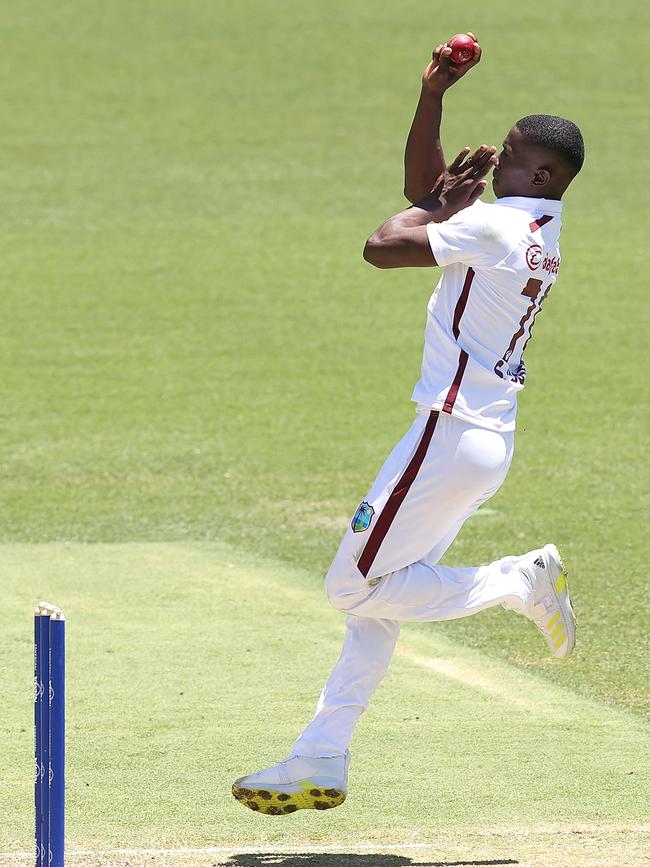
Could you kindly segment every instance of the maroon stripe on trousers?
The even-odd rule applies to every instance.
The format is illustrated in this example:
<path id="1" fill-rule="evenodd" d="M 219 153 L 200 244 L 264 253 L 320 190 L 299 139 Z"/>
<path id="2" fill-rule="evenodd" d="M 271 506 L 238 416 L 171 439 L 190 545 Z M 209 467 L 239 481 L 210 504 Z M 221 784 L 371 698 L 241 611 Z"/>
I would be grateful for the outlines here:
<path id="1" fill-rule="evenodd" d="M 384 539 L 399 509 L 415 479 L 426 455 L 439 415 L 438 411 L 431 411 L 423 433 L 414 455 L 389 497 L 369 537 L 358 562 L 357 566 L 362 575 L 366 577 Z"/>
<path id="2" fill-rule="evenodd" d="M 549 215 L 544 215 L 537 220 L 530 223 L 530 231 L 534 232 L 549 222 L 554 218 Z"/>
<path id="3" fill-rule="evenodd" d="M 459 360 L 458 367 L 454 379 L 450 388 L 443 406 L 443 412 L 451 413 L 455 403 L 468 359 L 468 354 L 463 350 L 461 350 Z"/>
<path id="4" fill-rule="evenodd" d="M 470 289 L 475 273 L 472 268 L 468 268 L 467 273 L 463 287 L 454 311 L 453 324 L 453 333 L 456 340 L 459 336 L 460 332 L 460 321 L 466 306 Z"/>

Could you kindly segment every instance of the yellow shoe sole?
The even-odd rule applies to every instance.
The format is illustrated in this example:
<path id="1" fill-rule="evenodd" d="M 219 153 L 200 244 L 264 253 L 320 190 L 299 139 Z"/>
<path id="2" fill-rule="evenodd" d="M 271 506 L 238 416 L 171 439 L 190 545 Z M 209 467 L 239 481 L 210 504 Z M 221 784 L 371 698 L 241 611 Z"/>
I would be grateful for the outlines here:
<path id="1" fill-rule="evenodd" d="M 335 788 L 322 789 L 308 783 L 301 792 L 294 793 L 278 792 L 262 788 L 239 787 L 233 784 L 232 791 L 235 798 L 251 810 L 265 814 L 277 816 L 289 814 L 301 809 L 308 809 L 325 810 L 340 806 L 346 798 L 346 793 Z"/>

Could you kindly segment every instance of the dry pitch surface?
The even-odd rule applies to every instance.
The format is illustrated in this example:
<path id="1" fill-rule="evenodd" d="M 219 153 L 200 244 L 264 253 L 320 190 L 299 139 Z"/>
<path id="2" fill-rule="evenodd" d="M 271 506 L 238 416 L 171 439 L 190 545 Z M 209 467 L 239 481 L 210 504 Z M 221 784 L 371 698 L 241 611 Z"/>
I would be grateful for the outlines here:
<path id="1" fill-rule="evenodd" d="M 0 577 L 14 600 L 11 620 L 18 624 L 20 597 L 38 596 L 44 583 L 68 599 L 69 669 L 68 865 L 239 865 L 398 867 L 433 865 L 515 864 L 564 867 L 647 863 L 650 842 L 648 762 L 650 735 L 643 718 L 548 682 L 545 678 L 452 643 L 429 625 L 405 626 L 393 664 L 354 740 L 349 797 L 342 807 L 324 813 L 302 812 L 286 817 L 262 817 L 242 808 L 229 794 L 231 779 L 282 756 L 298 727 L 308 720 L 323 679 L 338 653 L 343 622 L 308 576 L 275 563 L 250 559 L 217 544 L 123 545 L 4 545 Z M 8 785 L 0 792 L 0 864 L 28 864 L 32 817 L 30 775 L 31 729 L 25 724 L 4 758 Z M 7 670 L 30 672 L 30 635 L 17 629 L 5 637 Z M 28 678 L 12 698 L 28 720 L 31 697 Z M 259 621 L 271 626 L 260 634 Z"/>

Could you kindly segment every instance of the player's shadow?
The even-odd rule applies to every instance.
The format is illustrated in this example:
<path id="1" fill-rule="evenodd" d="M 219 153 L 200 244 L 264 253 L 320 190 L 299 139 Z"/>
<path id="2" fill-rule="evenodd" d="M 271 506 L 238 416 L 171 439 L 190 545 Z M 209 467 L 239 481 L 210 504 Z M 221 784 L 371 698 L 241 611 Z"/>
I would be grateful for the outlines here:
<path id="1" fill-rule="evenodd" d="M 269 852 L 263 853 L 232 855 L 223 867 L 498 867 L 498 865 L 515 865 L 521 862 L 512 859 L 433 861 L 415 861 L 405 856 L 382 854 L 325 853 L 283 854 Z"/>

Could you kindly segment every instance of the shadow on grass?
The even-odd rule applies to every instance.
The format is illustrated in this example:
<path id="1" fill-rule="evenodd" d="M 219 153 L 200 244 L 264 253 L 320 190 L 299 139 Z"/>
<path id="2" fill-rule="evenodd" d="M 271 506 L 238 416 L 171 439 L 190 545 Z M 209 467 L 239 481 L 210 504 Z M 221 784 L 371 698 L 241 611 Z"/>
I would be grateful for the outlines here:
<path id="1" fill-rule="evenodd" d="M 354 854 L 350 853 L 322 854 L 313 853 L 291 854 L 275 854 L 270 852 L 266 853 L 237 855 L 233 856 L 225 863 L 223 867 L 498 867 L 498 865 L 517 865 L 520 861 L 509 859 L 446 861 L 414 861 L 408 857 L 398 855 L 378 854 Z"/>

